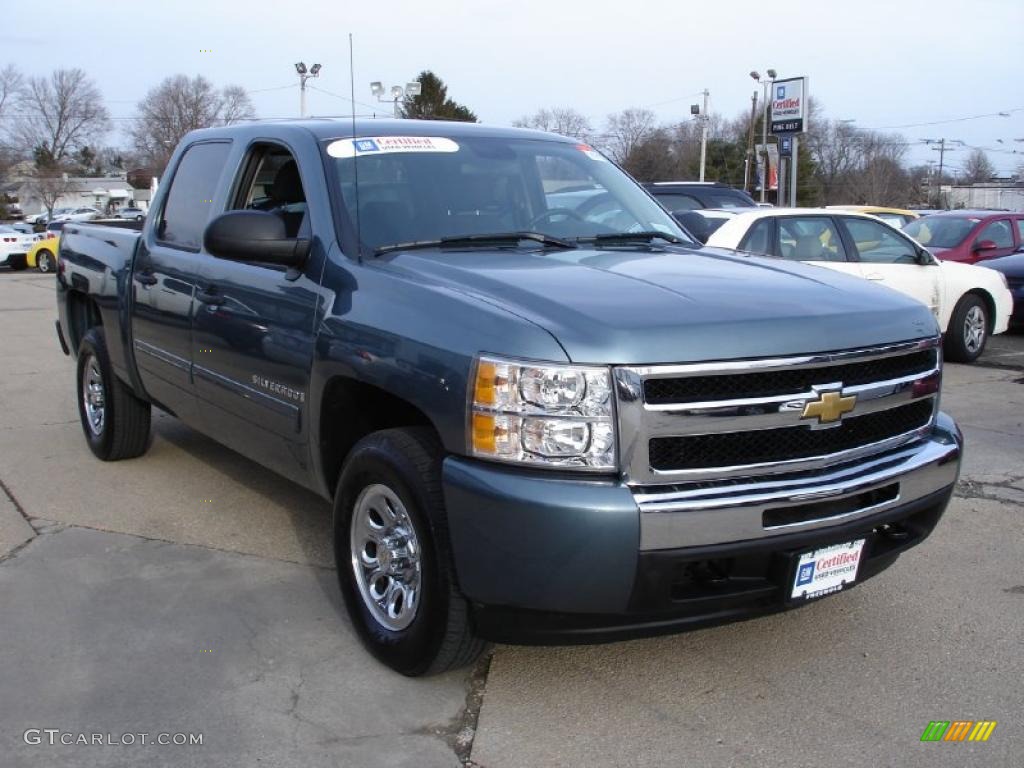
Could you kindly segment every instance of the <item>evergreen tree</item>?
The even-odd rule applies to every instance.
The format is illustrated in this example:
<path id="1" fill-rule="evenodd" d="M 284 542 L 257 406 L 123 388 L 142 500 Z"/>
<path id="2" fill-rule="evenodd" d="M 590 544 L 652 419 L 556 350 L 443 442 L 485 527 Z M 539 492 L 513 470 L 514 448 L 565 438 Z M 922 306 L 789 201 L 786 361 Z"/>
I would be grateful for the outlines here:
<path id="1" fill-rule="evenodd" d="M 417 119 L 438 119 L 477 122 L 479 118 L 468 108 L 447 97 L 447 87 L 441 79 L 431 71 L 427 70 L 420 73 L 416 80 L 421 86 L 421 92 L 418 96 L 405 98 L 401 110 L 402 117 Z"/>

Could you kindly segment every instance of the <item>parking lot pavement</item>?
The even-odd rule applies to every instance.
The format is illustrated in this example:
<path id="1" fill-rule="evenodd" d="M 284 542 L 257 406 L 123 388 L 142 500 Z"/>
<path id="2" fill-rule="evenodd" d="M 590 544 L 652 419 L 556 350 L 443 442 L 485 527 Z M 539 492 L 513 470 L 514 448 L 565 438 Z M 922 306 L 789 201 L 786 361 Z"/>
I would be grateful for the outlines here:
<path id="1" fill-rule="evenodd" d="M 341 605 L 329 545 L 330 506 L 318 498 L 155 412 L 153 445 L 143 459 L 107 464 L 92 458 L 80 434 L 71 361 L 60 352 L 54 335 L 53 276 L 0 273 L 0 317 L 5 329 L 0 384 L 0 616 L 0 766 L 68 765 L 323 766 L 459 766 L 451 745 L 461 727 L 471 671 L 411 681 L 380 666 L 359 645 Z M 66 733 L 203 733 L 203 746 L 54 746 L 25 744 L 23 733 L 30 728 L 57 728 Z M 36 536 L 22 511 L 41 532 Z"/>
<path id="2" fill-rule="evenodd" d="M 0 384 L 0 687 L 0 764 L 125 765 L 459 765 L 451 743 L 465 743 L 470 672 L 412 682 L 386 671 L 361 650 L 339 603 L 328 544 L 329 509 L 324 501 L 162 416 L 155 417 L 153 448 L 141 459 L 104 465 L 93 458 L 82 440 L 73 393 L 73 369 L 54 341 L 52 276 L 0 273 L 0 316 L 5 328 Z M 963 426 L 969 444 L 959 496 L 933 536 L 883 575 L 847 593 L 791 613 L 674 637 L 601 646 L 554 649 L 495 648 L 471 760 L 487 768 L 524 765 L 863 765 L 1024 764 L 1024 727 L 1020 722 L 1019 670 L 1024 666 L 1024 578 L 1019 567 L 1024 542 L 1024 369 L 950 366 L 946 370 L 942 402 Z M 56 728 L 73 733 L 202 732 L 203 747 L 54 747 L 24 744 L 26 728 Z M 919 738 L 929 720 L 984 719 L 1000 722 L 986 744 L 921 744 Z"/>
<path id="3" fill-rule="evenodd" d="M 1001 366 L 1024 369 L 1024 331 L 1017 331 L 1006 333 L 991 337 L 988 341 L 983 356 L 983 361 L 985 365 Z"/>

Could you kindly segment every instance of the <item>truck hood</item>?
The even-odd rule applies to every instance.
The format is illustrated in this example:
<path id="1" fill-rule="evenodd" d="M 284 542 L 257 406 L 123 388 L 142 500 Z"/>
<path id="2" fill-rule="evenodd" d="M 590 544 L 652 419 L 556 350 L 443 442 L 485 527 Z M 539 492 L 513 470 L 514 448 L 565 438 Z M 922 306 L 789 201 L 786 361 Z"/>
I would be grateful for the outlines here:
<path id="1" fill-rule="evenodd" d="M 939 333 L 934 319 L 924 305 L 895 292 L 854 277 L 810 265 L 707 248 L 579 249 L 573 250 L 437 250 L 397 252 L 381 259 L 382 265 L 419 282 L 432 283 L 501 306 L 551 332 L 573 362 L 612 364 L 683 362 L 765 357 L 849 349 L 926 337 Z"/>

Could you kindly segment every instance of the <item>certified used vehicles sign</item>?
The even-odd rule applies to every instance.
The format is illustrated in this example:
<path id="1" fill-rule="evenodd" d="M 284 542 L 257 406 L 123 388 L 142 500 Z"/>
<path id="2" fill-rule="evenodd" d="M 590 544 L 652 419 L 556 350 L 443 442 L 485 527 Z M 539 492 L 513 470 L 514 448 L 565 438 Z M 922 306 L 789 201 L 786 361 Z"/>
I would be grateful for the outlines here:
<path id="1" fill-rule="evenodd" d="M 855 582 L 866 539 L 859 539 L 852 542 L 832 546 L 801 554 L 797 564 L 791 599 L 803 598 L 812 599 L 839 591 L 847 584 Z"/>

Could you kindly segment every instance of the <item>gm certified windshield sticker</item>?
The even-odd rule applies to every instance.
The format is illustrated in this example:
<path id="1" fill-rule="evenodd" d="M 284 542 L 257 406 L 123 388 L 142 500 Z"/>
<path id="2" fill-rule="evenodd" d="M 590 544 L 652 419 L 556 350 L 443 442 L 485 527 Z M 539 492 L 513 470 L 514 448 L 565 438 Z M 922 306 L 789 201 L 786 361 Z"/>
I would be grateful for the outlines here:
<path id="1" fill-rule="evenodd" d="M 608 162 L 606 158 L 601 153 L 590 146 L 585 144 L 576 145 L 576 149 L 584 153 L 589 158 L 597 161 Z"/>
<path id="2" fill-rule="evenodd" d="M 327 152 L 332 157 L 339 158 L 390 153 L 418 153 L 422 152 L 443 153 L 457 152 L 460 148 L 455 141 L 442 137 L 425 137 L 386 136 L 382 137 L 367 137 L 337 140 L 328 145 Z"/>

